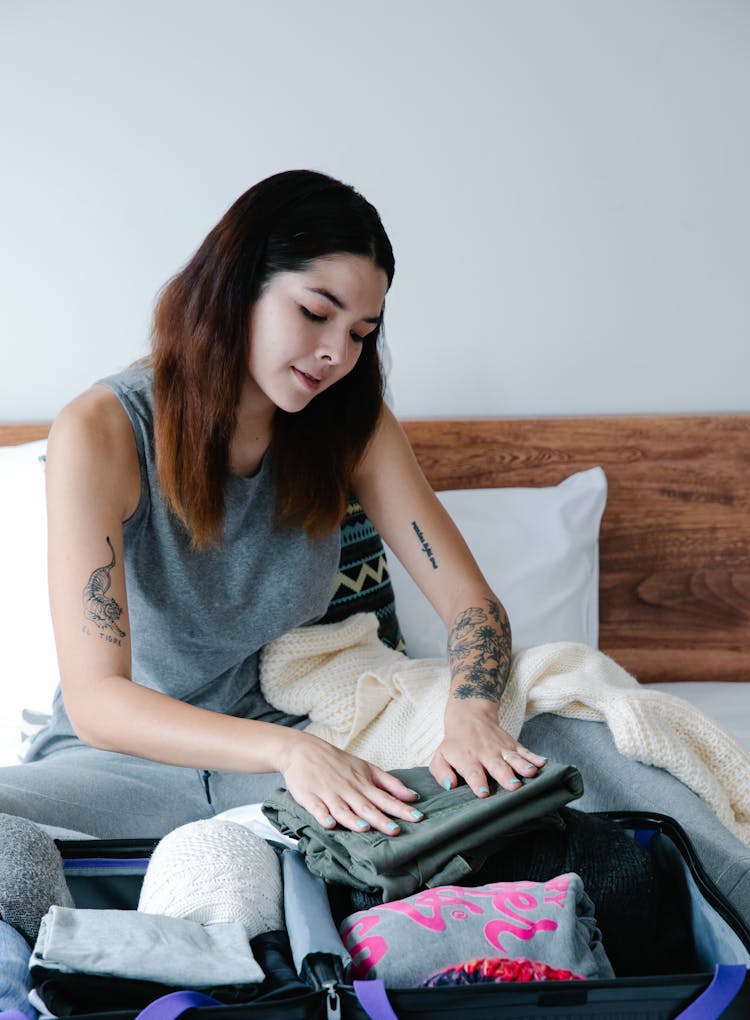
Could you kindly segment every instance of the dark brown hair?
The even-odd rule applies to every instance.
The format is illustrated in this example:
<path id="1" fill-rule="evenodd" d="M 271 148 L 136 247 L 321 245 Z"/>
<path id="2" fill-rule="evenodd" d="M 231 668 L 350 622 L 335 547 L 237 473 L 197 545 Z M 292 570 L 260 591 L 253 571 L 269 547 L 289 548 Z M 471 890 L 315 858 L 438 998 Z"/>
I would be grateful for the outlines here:
<path id="1" fill-rule="evenodd" d="M 247 190 L 228 210 L 184 268 L 166 284 L 156 304 L 152 348 L 156 459 L 164 498 L 189 531 L 196 550 L 220 540 L 230 449 L 243 377 L 247 371 L 247 344 L 250 309 L 266 284 L 279 272 L 300 271 L 318 257 L 339 253 L 365 254 L 386 273 L 389 287 L 395 270 L 391 245 L 375 208 L 349 185 L 308 169 L 275 174 Z M 378 336 L 369 336 L 353 370 L 295 414 L 276 409 L 272 435 L 272 463 L 277 484 L 279 520 L 300 525 L 314 538 L 335 529 L 343 516 L 354 470 L 371 438 L 381 410 L 384 386 Z"/>

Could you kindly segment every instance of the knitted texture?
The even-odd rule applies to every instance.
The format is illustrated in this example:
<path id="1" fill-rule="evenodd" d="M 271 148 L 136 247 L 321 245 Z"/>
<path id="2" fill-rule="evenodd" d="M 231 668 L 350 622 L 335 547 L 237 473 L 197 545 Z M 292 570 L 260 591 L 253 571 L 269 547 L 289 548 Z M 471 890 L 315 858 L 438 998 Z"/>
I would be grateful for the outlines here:
<path id="1" fill-rule="evenodd" d="M 73 901 L 65 881 L 62 859 L 51 837 L 33 822 L 14 816 L 0 813 L 0 918 L 16 929 L 32 946 L 37 937 L 41 920 L 52 905 L 72 907 Z"/>
<path id="2" fill-rule="evenodd" d="M 281 872 L 277 856 L 265 841 L 237 822 L 209 819 L 186 824 L 172 831 L 158 843 L 145 873 L 138 906 L 139 911 L 191 920 L 206 924 L 218 922 L 241 922 L 249 940 L 262 933 L 283 929 Z"/>
<path id="3" fill-rule="evenodd" d="M 308 731 L 387 770 L 427 764 L 443 737 L 443 713 L 451 685 L 446 660 L 410 660 L 378 642 L 376 617 L 361 613 L 339 623 L 297 628 L 265 647 L 261 659 L 260 684 L 267 699 L 278 709 L 312 718 Z M 517 738 L 524 721 L 542 712 L 607 723 L 621 754 L 667 770 L 702 798 L 721 821 L 744 844 L 750 847 L 750 753 L 715 721 L 683 699 L 646 688 L 604 653 L 585 645 L 562 642 L 529 647 L 514 653 L 509 681 L 499 707 L 499 725 Z"/>

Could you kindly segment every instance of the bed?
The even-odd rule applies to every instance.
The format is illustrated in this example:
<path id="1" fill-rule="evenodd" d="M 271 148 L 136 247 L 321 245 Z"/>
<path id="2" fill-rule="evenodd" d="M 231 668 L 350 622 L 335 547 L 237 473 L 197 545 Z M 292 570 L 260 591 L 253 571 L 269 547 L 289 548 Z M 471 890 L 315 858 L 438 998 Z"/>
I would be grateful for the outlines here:
<path id="1" fill-rule="evenodd" d="M 698 705 L 750 749 L 750 420 L 750 414 L 404 420 L 404 428 L 430 482 L 456 518 L 483 569 L 508 608 L 515 631 L 529 641 L 580 640 L 595 644 L 645 684 L 654 684 Z M 0 762 L 16 760 L 22 713 L 28 726 L 46 711 L 54 685 L 55 667 L 44 582 L 43 483 L 36 465 L 43 454 L 47 423 L 0 424 L 0 549 L 3 565 L 0 599 L 0 639 L 4 672 L 0 719 Z M 397 611 L 404 625 L 409 654 L 431 652 L 418 644 L 432 625 L 416 603 L 421 597 L 390 560 Z M 504 542 L 511 560 L 495 562 L 495 549 Z M 546 602 L 557 624 L 544 628 Z"/>
<path id="2" fill-rule="evenodd" d="M 750 414 L 717 414 L 413 421 L 405 423 L 408 436 L 434 489 L 555 485 L 574 472 L 601 465 L 609 483 L 599 534 L 599 647 L 643 682 L 684 697 L 718 720 L 750 749 L 750 643 Z"/>

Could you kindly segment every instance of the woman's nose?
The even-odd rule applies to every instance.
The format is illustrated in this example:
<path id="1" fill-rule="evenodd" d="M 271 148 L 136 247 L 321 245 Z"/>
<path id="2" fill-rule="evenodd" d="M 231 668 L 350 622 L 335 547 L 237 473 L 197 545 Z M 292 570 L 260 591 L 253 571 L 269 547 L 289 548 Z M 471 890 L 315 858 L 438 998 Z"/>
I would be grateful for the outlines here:
<path id="1" fill-rule="evenodd" d="M 341 334 L 339 331 L 331 331 L 322 338 L 319 346 L 318 353 L 320 358 L 327 361 L 332 364 L 340 364 L 345 363 L 348 357 L 350 340 L 348 333 Z"/>

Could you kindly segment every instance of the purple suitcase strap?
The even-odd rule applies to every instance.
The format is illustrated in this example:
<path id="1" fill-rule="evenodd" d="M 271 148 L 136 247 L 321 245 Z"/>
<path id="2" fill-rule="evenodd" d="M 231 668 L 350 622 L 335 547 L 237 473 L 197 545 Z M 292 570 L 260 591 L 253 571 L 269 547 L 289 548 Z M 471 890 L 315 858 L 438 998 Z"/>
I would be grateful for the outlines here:
<path id="1" fill-rule="evenodd" d="M 677 1020 L 717 1020 L 739 992 L 745 980 L 747 969 L 746 965 L 717 965 L 715 971 L 713 980 L 697 999 L 692 1003 L 678 1016 Z"/>
<path id="2" fill-rule="evenodd" d="M 194 991 L 180 990 L 166 995 L 154 1001 L 144 1008 L 138 1015 L 137 1020 L 174 1020 L 190 1009 L 201 1006 L 219 1006 L 224 1005 L 214 998 L 200 992 Z M 0 1020 L 29 1020 L 27 1015 L 17 1010 L 0 1011 Z"/>

